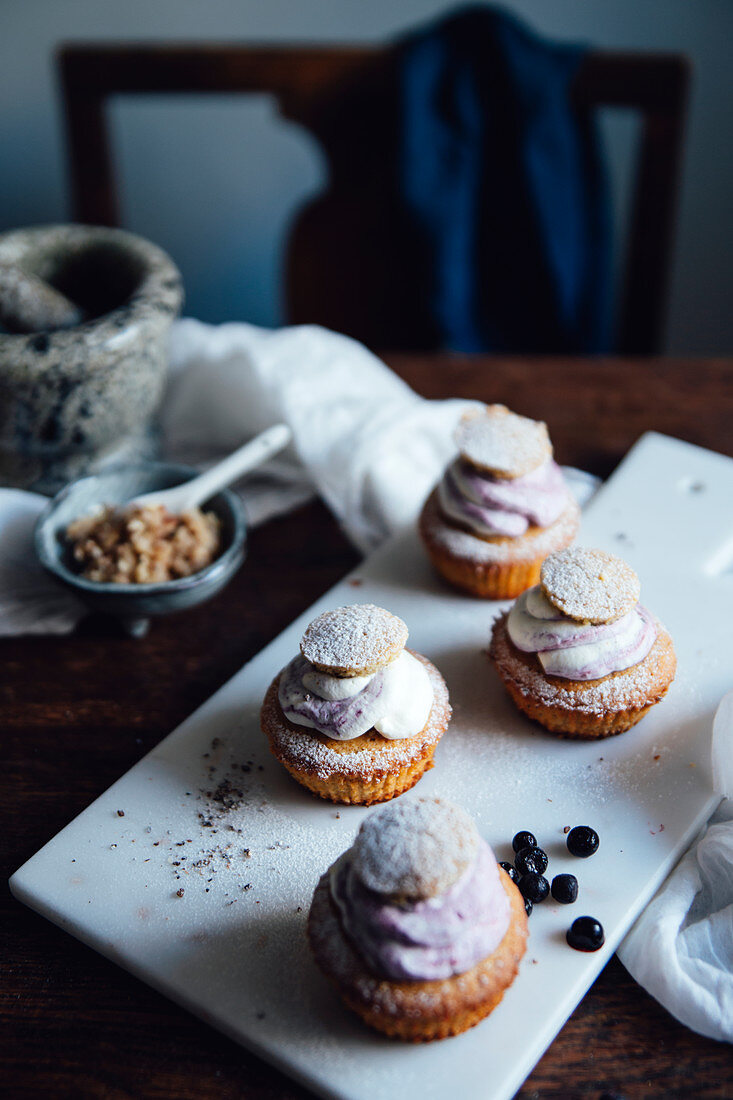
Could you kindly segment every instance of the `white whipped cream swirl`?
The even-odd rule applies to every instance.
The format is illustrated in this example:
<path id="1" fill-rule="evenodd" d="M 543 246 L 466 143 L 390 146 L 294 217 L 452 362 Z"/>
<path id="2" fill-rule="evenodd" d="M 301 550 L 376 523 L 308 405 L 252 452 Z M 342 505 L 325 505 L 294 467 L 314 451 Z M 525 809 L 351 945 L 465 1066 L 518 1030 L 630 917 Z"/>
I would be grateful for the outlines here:
<path id="1" fill-rule="evenodd" d="M 597 625 L 582 624 L 565 616 L 554 607 L 537 584 L 517 599 L 508 616 L 507 629 L 512 642 L 520 651 L 536 653 L 546 674 L 582 681 L 594 680 L 629 668 L 641 662 L 651 650 L 657 635 L 655 620 L 639 603 L 624 616 L 614 622 Z"/>
<path id="2" fill-rule="evenodd" d="M 337 740 L 352 740 L 374 728 L 387 739 L 397 740 L 417 735 L 426 726 L 433 702 L 433 691 L 426 668 L 409 652 L 403 651 L 395 660 L 371 675 L 346 678 L 333 676 L 319 671 L 300 654 L 281 673 L 278 693 L 279 703 L 286 717 L 293 723 L 315 729 L 327 737 Z"/>

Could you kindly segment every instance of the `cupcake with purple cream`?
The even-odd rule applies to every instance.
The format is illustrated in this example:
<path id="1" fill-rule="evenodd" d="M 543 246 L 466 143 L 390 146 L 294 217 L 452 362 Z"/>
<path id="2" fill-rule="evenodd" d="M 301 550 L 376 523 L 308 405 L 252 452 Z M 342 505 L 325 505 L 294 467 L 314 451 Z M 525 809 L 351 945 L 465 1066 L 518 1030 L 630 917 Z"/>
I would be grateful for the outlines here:
<path id="1" fill-rule="evenodd" d="M 514 414 L 499 404 L 461 418 L 455 437 L 459 452 L 424 506 L 420 521 L 420 533 L 434 566 L 447 581 L 477 596 L 498 599 L 515 596 L 537 582 L 543 557 L 568 545 L 577 533 L 580 511 L 554 458 L 546 424 Z"/>
<path id="2" fill-rule="evenodd" d="M 549 557 L 542 566 L 541 583 L 520 596 L 508 614 L 500 617 L 494 625 L 490 652 L 506 688 L 520 710 L 552 731 L 569 737 L 596 738 L 626 731 L 663 697 L 675 676 L 676 662 L 671 638 L 653 614 L 639 602 L 640 584 L 637 575 L 625 561 L 602 551 L 575 547 Z"/>
<path id="3" fill-rule="evenodd" d="M 459 1033 L 479 1022 L 496 1006 L 514 977 L 525 948 L 527 921 L 521 896 L 464 810 L 444 800 L 410 798 L 366 818 L 353 846 L 323 876 L 315 892 L 308 925 L 310 943 L 318 965 L 335 984 L 345 1002 L 369 1024 L 393 1036 L 414 1041 L 426 1041 Z"/>

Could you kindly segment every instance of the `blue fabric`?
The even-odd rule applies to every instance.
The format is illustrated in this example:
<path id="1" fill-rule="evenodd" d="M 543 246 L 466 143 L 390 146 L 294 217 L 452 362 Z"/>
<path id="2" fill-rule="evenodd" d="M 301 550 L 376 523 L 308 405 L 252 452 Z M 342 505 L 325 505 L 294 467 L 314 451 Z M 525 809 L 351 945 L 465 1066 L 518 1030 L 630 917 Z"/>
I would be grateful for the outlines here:
<path id="1" fill-rule="evenodd" d="M 510 15 L 488 5 L 465 9 L 406 41 L 400 57 L 401 144 L 400 197 L 426 240 L 429 257 L 429 307 L 445 347 L 461 351 L 593 353 L 608 350 L 611 282 L 610 205 L 599 143 L 591 122 L 573 111 L 568 94 L 584 49 L 543 41 Z"/>

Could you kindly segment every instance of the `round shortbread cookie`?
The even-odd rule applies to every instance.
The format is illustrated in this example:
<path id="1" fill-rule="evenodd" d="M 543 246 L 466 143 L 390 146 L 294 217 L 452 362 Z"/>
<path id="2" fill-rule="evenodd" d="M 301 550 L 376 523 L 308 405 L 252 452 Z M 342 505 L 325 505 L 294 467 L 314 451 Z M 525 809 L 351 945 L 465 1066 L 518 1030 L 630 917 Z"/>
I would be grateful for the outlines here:
<path id="1" fill-rule="evenodd" d="M 640 594 L 640 581 L 633 569 L 620 558 L 600 550 L 574 546 L 547 556 L 541 567 L 540 582 L 545 595 L 555 608 L 578 622 L 594 624 L 611 623 L 626 615 L 638 602 Z"/>
<path id="2" fill-rule="evenodd" d="M 353 846 L 353 863 L 356 874 L 369 889 L 387 896 L 414 899 L 425 899 L 445 893 L 464 873 L 476 857 L 479 835 L 474 822 L 464 811 L 452 803 L 439 798 L 414 798 L 394 803 L 369 817 L 362 825 Z"/>
<path id="3" fill-rule="evenodd" d="M 498 478 L 511 479 L 526 475 L 542 465 L 552 457 L 553 452 L 546 424 L 514 413 L 504 406 L 496 404 L 487 406 L 484 410 L 467 413 L 461 418 L 455 432 L 454 439 L 463 458 L 477 469 L 488 472 Z"/>
<path id="4" fill-rule="evenodd" d="M 328 674 L 345 677 L 371 674 L 394 660 L 404 649 L 408 636 L 407 626 L 401 619 L 384 609 L 372 604 L 346 606 L 327 611 L 316 617 L 307 628 L 300 643 L 301 654 L 317 669 Z"/>

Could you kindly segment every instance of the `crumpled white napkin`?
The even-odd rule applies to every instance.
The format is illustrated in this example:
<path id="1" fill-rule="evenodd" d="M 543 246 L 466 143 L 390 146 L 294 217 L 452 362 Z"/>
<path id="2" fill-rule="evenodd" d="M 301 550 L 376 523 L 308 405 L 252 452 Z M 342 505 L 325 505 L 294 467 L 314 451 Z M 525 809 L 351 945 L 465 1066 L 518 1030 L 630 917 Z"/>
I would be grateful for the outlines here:
<path id="1" fill-rule="evenodd" d="M 0 488 L 0 636 L 28 634 L 60 634 L 69 632 L 84 612 L 83 605 L 77 601 L 44 571 L 34 552 L 33 534 L 36 521 L 47 503 L 47 499 L 37 494 L 14 489 Z"/>
<path id="2" fill-rule="evenodd" d="M 452 432 L 458 416 L 472 405 L 470 401 L 424 401 L 368 351 L 351 339 L 311 326 L 270 331 L 243 324 L 209 326 L 189 319 L 174 324 L 171 341 L 171 373 L 162 413 L 165 455 L 198 466 L 213 462 L 276 421 L 285 421 L 293 431 L 293 446 L 242 486 L 251 525 L 291 509 L 317 492 L 325 499 L 354 543 L 365 552 L 414 520 L 423 500 L 453 454 Z M 689 852 L 635 926 L 619 952 L 632 974 L 679 1019 L 705 1034 L 733 1041 L 733 812 L 729 801 L 695 848 Z M 35 494 L 0 489 L 0 634 L 59 633 L 72 629 L 82 610 L 36 565 L 31 543 L 33 523 L 46 501 Z M 565 471 L 581 504 L 588 500 L 599 482 L 581 471 Z M 717 765 L 721 794 L 733 795 L 732 767 L 721 748 Z M 715 733 L 733 730 L 733 694 L 720 707 Z"/>
<path id="3" fill-rule="evenodd" d="M 285 421 L 294 433 L 288 458 L 268 465 L 265 480 L 254 486 L 248 481 L 243 492 L 251 519 L 257 521 L 287 509 L 316 490 L 335 513 L 353 542 L 365 552 L 413 521 L 422 502 L 455 450 L 451 434 L 458 417 L 474 403 L 456 400 L 428 401 L 419 396 L 364 347 L 352 339 L 312 325 L 270 330 L 241 323 L 212 326 L 188 319 L 174 325 L 171 344 L 171 377 L 163 405 L 162 424 L 166 453 L 210 459 L 212 444 L 220 454 L 238 447 L 243 440 L 277 421 Z M 267 475 L 281 480 L 267 489 Z"/>
<path id="4" fill-rule="evenodd" d="M 730 750 L 733 735 L 733 691 L 722 699 L 715 716 L 712 749 L 714 786 L 724 800 L 710 821 L 703 836 L 691 847 L 639 918 L 617 952 L 621 960 L 636 981 L 687 1026 L 711 1038 L 733 1042 L 733 755 Z"/>

